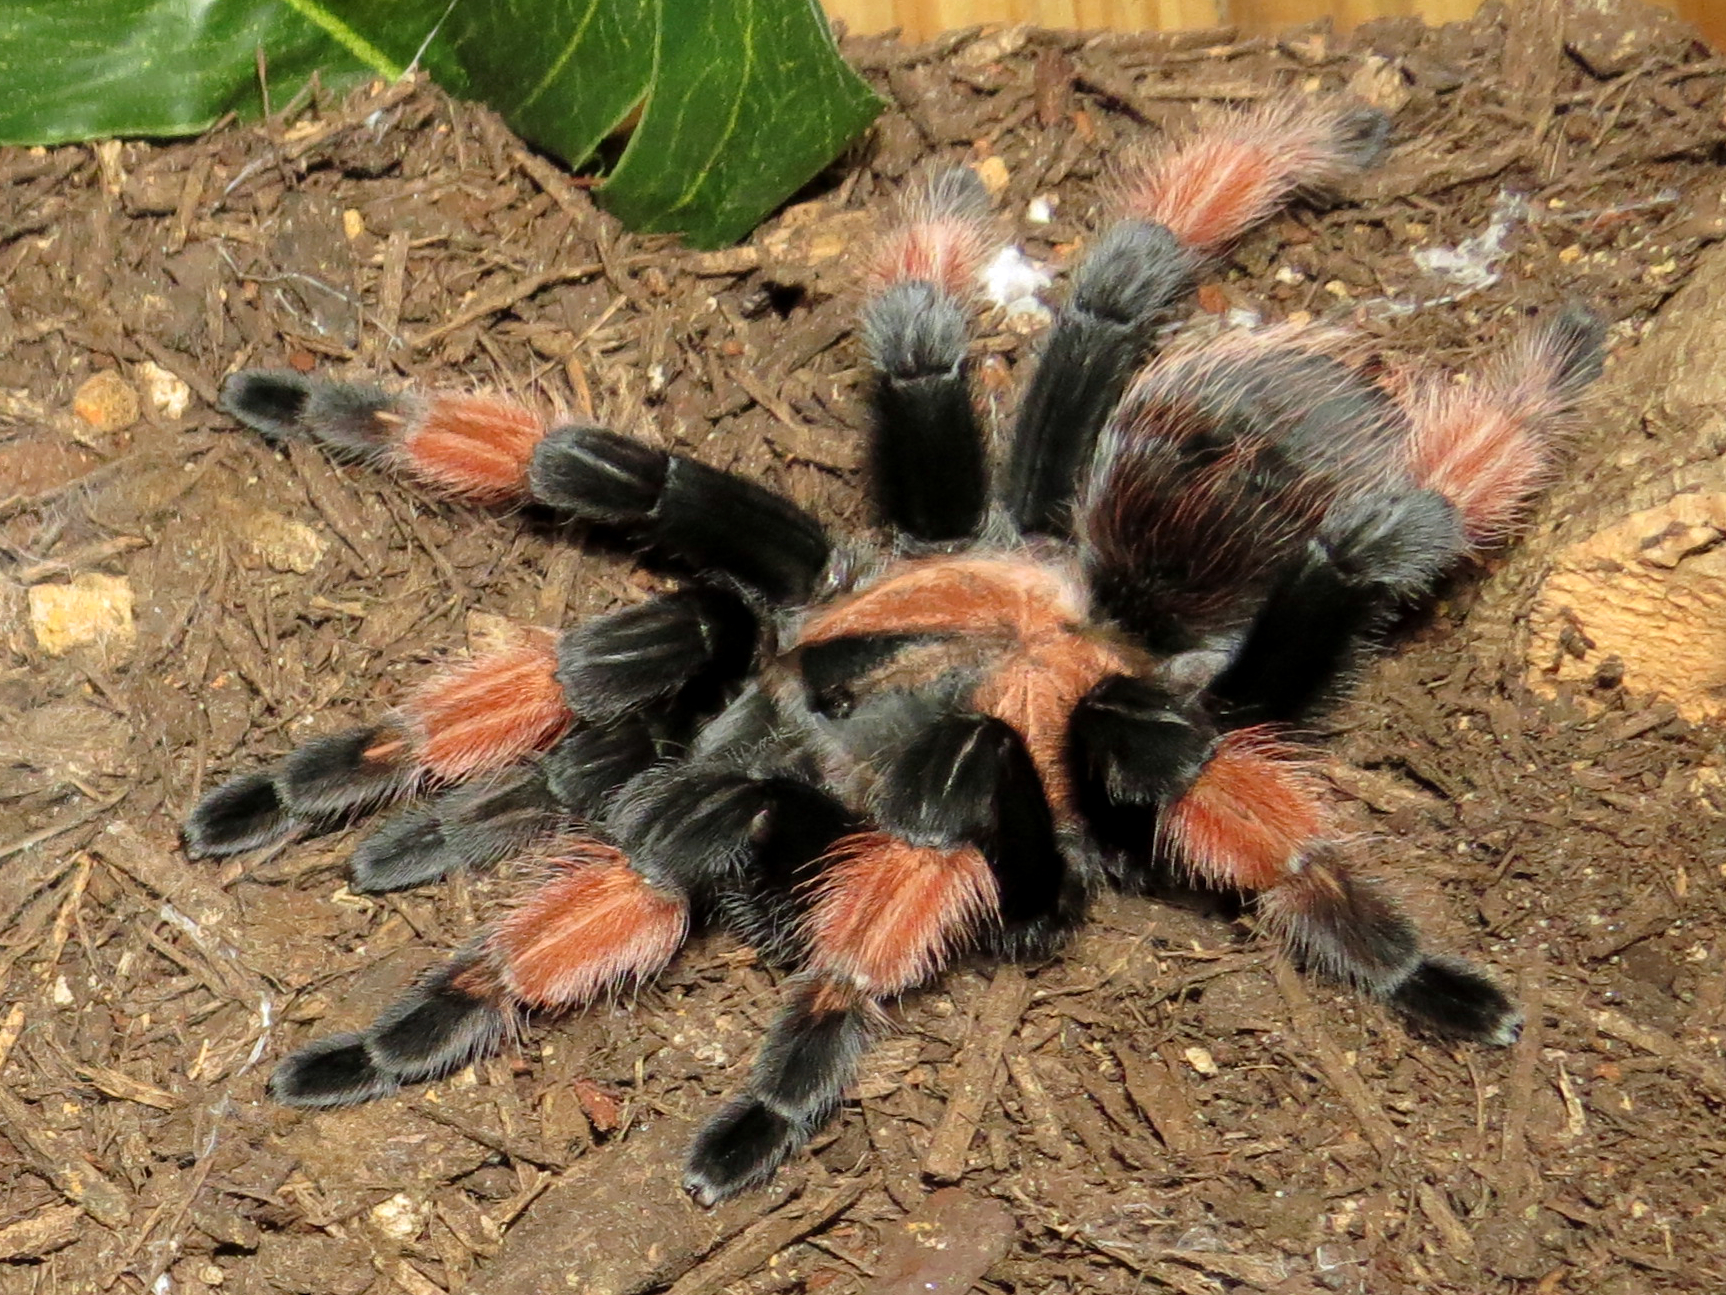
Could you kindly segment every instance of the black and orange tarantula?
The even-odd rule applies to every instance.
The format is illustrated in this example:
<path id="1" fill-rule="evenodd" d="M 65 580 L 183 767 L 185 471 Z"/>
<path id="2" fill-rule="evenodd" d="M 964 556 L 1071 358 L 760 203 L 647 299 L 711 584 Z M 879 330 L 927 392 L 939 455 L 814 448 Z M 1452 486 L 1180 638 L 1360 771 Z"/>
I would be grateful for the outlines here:
<path id="1" fill-rule="evenodd" d="M 225 409 L 268 437 L 305 437 L 487 504 L 523 501 L 620 530 L 689 577 L 678 590 L 464 667 L 424 686 L 391 718 L 313 742 L 206 795 L 184 827 L 191 855 L 232 855 L 422 790 L 490 776 L 407 811 L 359 844 L 351 863 L 354 890 L 387 892 L 529 850 L 543 862 L 515 905 L 362 1032 L 323 1038 L 285 1060 L 270 1083 L 277 1100 L 313 1106 L 361 1102 L 449 1072 L 506 1041 L 527 1009 L 566 1009 L 659 972 L 696 926 L 722 926 L 796 973 L 746 1085 L 698 1134 L 684 1182 L 706 1204 L 763 1181 L 833 1115 L 889 999 L 926 982 L 959 952 L 1041 957 L 1074 927 L 1101 886 L 1143 886 L 1159 868 L 1255 897 L 1262 925 L 1306 966 L 1357 985 L 1433 1031 L 1503 1045 L 1516 1035 L 1520 1013 L 1490 979 L 1458 959 L 1426 953 L 1410 920 L 1353 867 L 1320 785 L 1288 737 L 1333 703 L 1391 618 L 1479 548 L 1503 539 L 1548 468 L 1555 429 L 1600 364 L 1601 328 L 1578 310 L 1536 327 L 1466 383 L 1375 363 L 1348 333 L 1281 326 L 1151 353 L 1155 334 L 1211 255 L 1297 192 L 1346 177 L 1380 153 L 1387 123 L 1366 110 L 1292 99 L 1211 122 L 1147 160 L 1119 188 L 1120 217 L 1081 257 L 998 464 L 973 409 L 967 367 L 971 283 L 992 242 L 986 196 L 969 170 L 945 171 L 920 187 L 877 256 L 861 329 L 874 377 L 869 475 L 886 538 L 839 546 L 814 517 L 757 484 L 593 426 L 558 426 L 491 398 L 409 395 L 261 370 L 235 373 L 222 392 Z"/>

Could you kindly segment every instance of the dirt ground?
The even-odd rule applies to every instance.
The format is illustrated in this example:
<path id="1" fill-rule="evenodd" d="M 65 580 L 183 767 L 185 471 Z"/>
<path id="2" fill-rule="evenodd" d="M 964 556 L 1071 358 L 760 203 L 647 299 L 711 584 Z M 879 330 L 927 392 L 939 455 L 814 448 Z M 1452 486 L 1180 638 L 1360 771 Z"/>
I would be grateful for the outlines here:
<path id="1" fill-rule="evenodd" d="M 959 33 L 922 48 L 853 39 L 846 48 L 892 105 L 865 143 L 740 248 L 707 254 L 628 234 L 485 112 L 421 86 L 387 87 L 185 143 L 0 151 L 0 1292 L 442 1292 L 1056 1292 L 1717 1292 L 1726 1288 L 1726 1000 L 1721 737 L 1610 677 L 1551 699 L 1527 689 L 1515 623 L 1541 539 L 1577 500 L 1612 497 L 1619 448 L 1655 434 L 1614 404 L 1587 418 L 1572 465 L 1522 547 L 1462 576 L 1410 623 L 1337 721 L 1325 768 L 1368 853 L 1442 945 L 1495 966 L 1530 1011 L 1523 1040 L 1503 1053 L 1414 1038 L 1378 1007 L 1280 968 L 1237 916 L 1200 904 L 1111 899 L 1060 958 L 1020 970 L 964 965 L 904 1003 L 841 1119 L 769 1189 L 706 1214 L 678 1191 L 678 1149 L 739 1078 L 773 1005 L 773 974 L 731 942 L 698 940 L 639 1001 L 537 1027 L 524 1052 L 360 1110 L 301 1115 L 263 1099 L 268 1069 L 300 1042 L 360 1023 L 479 921 L 505 888 L 484 875 L 377 900 L 341 886 L 348 832 L 215 867 L 179 855 L 175 825 L 203 790 L 314 735 L 376 716 L 441 661 L 525 623 L 557 625 L 637 599 L 655 582 L 576 536 L 435 501 L 410 486 L 236 431 L 212 404 L 222 374 L 248 363 L 502 389 L 759 477 L 848 528 L 861 525 L 859 359 L 851 256 L 902 179 L 933 156 L 981 162 L 1027 255 L 1058 266 L 1099 216 L 1111 158 L 1208 101 L 1345 85 L 1396 112 L 1392 156 L 1328 210 L 1300 207 L 1251 236 L 1209 275 L 1194 312 L 1352 321 L 1398 353 L 1463 363 L 1501 340 L 1524 313 L 1579 298 L 1608 316 L 1617 367 L 1725 228 L 1726 62 L 1640 9 L 1578 8 L 1562 49 L 1544 2 L 1433 32 L 1404 21 L 1262 39 Z M 1004 408 L 1037 335 L 994 318 L 982 343 L 985 398 Z M 94 405 L 73 395 L 102 371 L 125 380 Z"/>

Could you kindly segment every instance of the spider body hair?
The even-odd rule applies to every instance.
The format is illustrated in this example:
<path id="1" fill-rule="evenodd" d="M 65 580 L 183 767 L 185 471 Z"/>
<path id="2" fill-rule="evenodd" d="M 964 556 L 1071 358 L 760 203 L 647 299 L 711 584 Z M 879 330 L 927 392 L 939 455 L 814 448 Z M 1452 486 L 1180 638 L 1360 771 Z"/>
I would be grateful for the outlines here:
<path id="1" fill-rule="evenodd" d="M 1331 184 L 1372 161 L 1385 142 L 1381 115 L 1344 106 L 1286 100 L 1213 123 L 1123 184 L 1120 220 L 1077 265 L 999 464 L 990 464 L 967 373 L 971 279 L 994 237 L 975 176 L 938 172 L 915 189 L 875 261 L 861 336 L 871 362 L 869 481 L 890 541 L 873 550 L 833 542 L 817 519 L 759 485 L 595 427 L 559 426 L 485 397 L 391 396 L 375 387 L 245 371 L 224 387 L 223 407 L 270 438 L 296 436 L 406 471 L 459 499 L 540 506 L 621 531 L 692 577 L 676 590 L 445 674 L 377 725 L 324 739 L 209 792 L 186 822 L 189 854 L 233 855 L 430 785 L 442 793 L 363 841 L 353 859 L 354 888 L 383 891 L 528 854 L 521 899 L 366 1030 L 315 1042 L 284 1061 L 271 1083 L 278 1100 L 316 1106 L 366 1100 L 450 1071 L 509 1040 L 526 1013 L 578 1007 L 655 976 L 694 929 L 720 926 L 794 973 L 744 1086 L 695 1139 L 683 1181 L 704 1205 L 763 1182 L 836 1112 L 890 1001 L 964 955 L 1046 956 L 1105 885 L 1142 889 L 1167 872 L 1255 899 L 1262 931 L 1315 973 L 1353 985 L 1430 1031 L 1499 1045 L 1515 1038 L 1519 1012 L 1487 974 L 1425 947 L 1413 922 L 1357 865 L 1297 735 L 1336 702 L 1396 614 L 1482 545 L 1503 537 L 1546 472 L 1574 401 L 1599 368 L 1600 325 L 1577 310 L 1535 328 L 1464 385 L 1379 365 L 1350 334 L 1285 326 L 1149 354 L 1159 325 L 1207 259 L 1293 193 Z"/>
<path id="2" fill-rule="evenodd" d="M 860 322 L 860 337 L 874 367 L 871 413 L 870 472 L 882 517 L 904 534 L 928 542 L 960 539 L 976 530 L 986 507 L 984 437 L 971 403 L 967 356 L 973 279 L 994 242 L 987 194 L 975 173 L 964 167 L 935 172 L 908 192 L 896 228 L 877 251 L 869 277 L 869 291 Z"/>

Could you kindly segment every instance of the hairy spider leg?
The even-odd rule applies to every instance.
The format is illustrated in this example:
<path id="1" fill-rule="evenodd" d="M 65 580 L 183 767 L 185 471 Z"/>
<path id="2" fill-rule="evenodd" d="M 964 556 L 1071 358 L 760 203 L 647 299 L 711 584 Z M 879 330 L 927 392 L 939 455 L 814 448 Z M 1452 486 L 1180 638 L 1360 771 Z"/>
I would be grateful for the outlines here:
<path id="1" fill-rule="evenodd" d="M 315 1042 L 286 1060 L 272 1081 L 272 1094 L 288 1104 L 331 1105 L 365 1101 L 402 1085 L 443 1075 L 491 1051 L 511 1035 L 526 1010 L 567 1010 L 656 975 L 681 946 L 692 922 L 718 909 L 741 888 L 779 877 L 788 889 L 814 876 L 810 867 L 853 823 L 824 792 L 789 779 L 759 778 L 717 762 L 693 761 L 643 770 L 605 803 L 596 833 L 565 836 L 529 875 L 519 901 L 469 950 L 414 986 L 367 1031 Z"/>
<path id="2" fill-rule="evenodd" d="M 1605 325 L 1589 312 L 1573 307 L 1526 332 L 1501 356 L 1463 385 L 1436 375 L 1410 376 L 1398 392 L 1414 428 L 1408 447 L 1408 470 L 1416 482 L 1447 497 L 1459 513 L 1469 545 L 1478 548 L 1500 542 L 1514 532 L 1529 497 L 1550 479 L 1555 450 L 1582 391 L 1601 373 Z"/>
<path id="3" fill-rule="evenodd" d="M 1232 727 L 1270 722 L 1289 725 L 1309 724 L 1335 703 L 1401 608 L 1431 589 L 1467 552 L 1457 510 L 1438 492 L 1410 487 L 1400 490 L 1373 490 L 1340 500 L 1327 511 L 1317 530 L 1270 588 L 1236 654 L 1208 689 L 1220 717 Z"/>
<path id="4" fill-rule="evenodd" d="M 556 676 L 558 660 L 552 636 L 536 633 L 522 644 L 482 656 L 417 688 L 391 718 L 307 743 L 264 771 L 235 778 L 207 794 L 191 812 L 182 830 L 185 849 L 194 857 L 227 855 L 253 849 L 412 792 L 427 780 L 454 781 L 509 765 L 558 739 L 572 719 Z"/>
<path id="5" fill-rule="evenodd" d="M 528 475 L 533 499 L 572 516 L 621 528 L 648 549 L 697 571 L 730 576 L 774 603 L 806 601 L 827 564 L 830 542 L 817 520 L 781 496 L 753 482 L 680 455 L 659 451 L 615 433 L 593 428 L 561 428 L 551 432 L 536 450 Z"/>
<path id="6" fill-rule="evenodd" d="M 481 657 L 417 690 L 394 720 L 307 744 L 264 773 L 244 775 L 209 793 L 192 812 L 182 834 L 193 855 L 230 854 L 255 847 L 413 791 L 425 782 L 451 783 L 504 769 L 556 742 L 577 718 L 602 733 L 574 737 L 556 760 L 479 794 L 413 811 L 363 844 L 352 860 L 353 885 L 362 890 L 395 890 L 498 858 L 568 810 L 556 793 L 575 791 L 585 777 L 626 779 L 657 757 L 652 735 L 616 726 L 634 712 L 657 707 L 686 726 L 715 708 L 752 662 L 757 630 L 754 612 L 745 599 L 728 589 L 695 585 L 575 626 L 555 638 L 535 632 L 526 645 Z"/>
<path id="7" fill-rule="evenodd" d="M 1049 805 L 1024 741 L 1010 725 L 990 715 L 947 713 L 887 744 L 870 807 L 874 827 L 843 837 L 826 856 L 808 900 L 806 974 L 770 1031 L 745 1087 L 699 1134 L 690 1155 L 684 1185 L 706 1205 L 763 1181 L 831 1117 L 872 1035 L 880 1001 L 928 981 L 956 949 L 975 945 L 991 927 L 1042 922 L 1061 911 L 1068 889 Z"/>
<path id="8" fill-rule="evenodd" d="M 1384 1000 L 1420 1025 L 1441 1034 L 1503 1045 L 1515 1040 L 1522 1015 L 1494 982 L 1461 960 L 1424 954 L 1415 925 L 1378 887 L 1351 872 L 1314 776 L 1263 729 L 1237 729 L 1222 736 L 1196 779 L 1162 816 L 1157 833 L 1176 863 L 1206 883 L 1258 894 L 1259 909 L 1271 934 L 1303 964 Z"/>
<path id="9" fill-rule="evenodd" d="M 1300 554 L 1270 591 L 1240 650 L 1211 691 L 1233 724 L 1308 722 L 1336 699 L 1343 685 L 1403 605 L 1431 591 L 1446 572 L 1481 546 L 1503 538 L 1549 471 L 1554 445 L 1575 402 L 1600 370 L 1600 325 L 1583 311 L 1570 310 L 1528 332 L 1464 386 L 1429 375 L 1400 375 L 1393 385 L 1400 411 L 1383 443 L 1394 448 L 1396 465 L 1387 479 L 1380 464 L 1357 488 L 1340 492 Z M 1336 418 L 1283 419 L 1283 426 L 1306 427 L 1323 434 Z M 1346 415 L 1349 405 L 1333 398 L 1330 411 Z"/>
<path id="10" fill-rule="evenodd" d="M 350 457 L 398 468 L 448 494 L 487 504 L 503 504 L 521 499 L 527 490 L 527 469 L 535 448 L 549 429 L 531 410 L 496 398 L 456 394 L 392 395 L 373 385 L 313 379 L 290 371 L 243 370 L 228 377 L 218 399 L 222 409 L 272 440 L 305 439 Z"/>
<path id="11" fill-rule="evenodd" d="M 1021 532 L 1065 533 L 1070 527 L 1069 511 L 1076 483 L 1091 455 L 1099 431 L 1151 344 L 1153 328 L 1192 286 L 1198 261 L 1165 226 L 1130 218 L 1110 227 L 1074 268 L 1070 292 L 1048 334 L 1013 429 L 1003 486 L 1006 507 Z"/>
<path id="12" fill-rule="evenodd" d="M 583 722 L 535 765 L 477 793 L 464 790 L 400 817 L 361 844 L 350 862 L 355 890 L 396 889 L 442 876 L 454 868 L 488 865 L 571 818 L 590 818 L 605 796 L 657 760 L 668 742 L 690 735 L 699 720 L 715 713 L 752 663 L 758 630 L 754 610 L 738 593 L 719 587 L 695 584 L 570 628 L 557 639 L 555 676 L 570 712 Z"/>
<path id="13" fill-rule="evenodd" d="M 1197 779 L 1216 746 L 1217 733 L 1205 710 L 1188 697 L 1151 679 L 1112 673 L 1095 684 L 1074 706 L 1067 727 L 1067 761 L 1075 788 L 1076 804 L 1095 838 L 1130 861 L 1144 857 L 1144 841 L 1151 839 L 1162 811 L 1178 800 Z"/>
<path id="14" fill-rule="evenodd" d="M 1254 111 L 1213 116 L 1185 140 L 1145 156 L 1122 183 L 1117 204 L 1125 217 L 1104 232 L 1075 268 L 1069 300 L 1057 315 L 1015 424 L 1004 486 L 1006 506 L 1022 531 L 1063 533 L 1069 528 L 1071 501 L 1105 421 L 1151 346 L 1153 330 L 1192 286 L 1201 264 L 1300 190 L 1320 189 L 1376 162 L 1388 131 L 1388 120 L 1376 110 L 1290 98 Z"/>
<path id="15" fill-rule="evenodd" d="M 914 538 L 930 542 L 960 539 L 977 531 L 986 506 L 987 476 L 983 438 L 971 399 L 967 359 L 969 336 L 968 308 L 976 273 L 992 245 L 987 194 L 973 170 L 955 167 L 930 176 L 903 200 L 897 226 L 882 240 L 869 275 L 861 322 L 862 339 L 875 373 L 870 392 L 870 480 L 878 514 L 885 523 Z"/>
<path id="16" fill-rule="evenodd" d="M 759 485 L 680 455 L 666 453 L 600 428 L 568 426 L 549 428 L 528 410 L 492 398 L 443 395 L 390 396 L 374 386 L 312 380 L 293 373 L 251 370 L 232 375 L 224 385 L 221 406 L 241 421 L 272 438 L 299 437 L 369 461 L 396 465 L 448 494 L 482 503 L 537 502 L 576 518 L 620 527 L 645 547 L 697 571 L 727 574 L 773 602 L 796 602 L 807 597 L 828 560 L 828 540 L 819 524 L 795 505 Z"/>
<path id="17" fill-rule="evenodd" d="M 601 724 L 579 724 L 540 757 L 521 768 L 475 786 L 458 787 L 388 820 L 358 844 L 349 860 L 351 890 L 372 894 L 414 887 L 456 872 L 489 868 L 571 823 L 598 819 L 610 795 L 686 737 L 688 726 L 670 707 L 657 707 Z"/>
<path id="18" fill-rule="evenodd" d="M 493 1051 L 518 1028 L 522 1007 L 564 1008 L 591 1000 L 606 989 L 654 975 L 680 947 L 689 923 L 686 898 L 659 888 L 631 868 L 619 848 L 590 837 L 566 840 L 522 903 L 494 925 L 481 942 L 420 980 L 365 1031 L 320 1039 L 287 1057 L 271 1076 L 271 1096 L 289 1105 L 330 1106 L 359 1103 L 394 1091 L 403 1084 L 435 1079 Z"/>
<path id="19" fill-rule="evenodd" d="M 1149 153 L 1123 182 L 1120 206 L 1139 217 L 1165 226 L 1187 247 L 1202 253 L 1215 253 L 1300 192 L 1325 189 L 1378 163 L 1388 141 L 1391 121 L 1383 112 L 1342 99 L 1288 95 L 1247 111 L 1220 111 L 1204 114 L 1192 134 Z"/>

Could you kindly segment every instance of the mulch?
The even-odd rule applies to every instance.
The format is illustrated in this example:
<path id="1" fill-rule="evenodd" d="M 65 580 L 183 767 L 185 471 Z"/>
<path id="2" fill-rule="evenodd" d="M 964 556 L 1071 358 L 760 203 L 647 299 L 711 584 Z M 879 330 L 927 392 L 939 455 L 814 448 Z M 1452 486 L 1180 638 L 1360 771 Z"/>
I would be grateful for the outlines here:
<path id="1" fill-rule="evenodd" d="M 905 1001 L 841 1118 L 767 1190 L 703 1213 L 678 1191 L 680 1145 L 740 1078 L 774 1003 L 775 974 L 728 940 L 701 939 L 638 999 L 535 1027 L 524 1048 L 447 1081 L 349 1112 L 291 1113 L 263 1098 L 269 1067 L 305 1040 L 359 1024 L 480 922 L 508 881 L 479 875 L 399 896 L 357 897 L 341 886 L 348 832 L 213 866 L 180 856 L 175 826 L 203 790 L 319 734 L 380 714 L 440 662 L 523 624 L 558 625 L 636 600 L 658 585 L 624 554 L 543 522 L 453 507 L 396 480 L 237 432 L 211 403 L 223 374 L 246 364 L 499 390 L 752 476 L 849 529 L 865 528 L 854 256 L 901 184 L 933 158 L 984 163 L 1009 230 L 1033 259 L 1060 266 L 1101 214 L 1115 157 L 1209 104 L 1291 87 L 1353 90 L 1396 113 L 1389 161 L 1328 205 L 1298 206 L 1249 237 L 1209 274 L 1194 314 L 1351 322 L 1396 354 L 1464 364 L 1500 342 L 1527 313 L 1583 299 L 1605 315 L 1622 358 L 1726 225 L 1717 159 L 1726 143 L 1726 61 L 1636 5 L 1577 8 L 1560 43 L 1550 3 L 1527 3 L 1434 31 L 1402 19 L 1265 38 L 970 31 L 921 46 L 850 38 L 845 49 L 891 105 L 867 139 L 738 248 L 703 253 L 620 230 L 584 185 L 522 146 L 490 112 L 410 81 L 184 142 L 0 150 L 0 1258 L 0 1290 L 349 1294 L 556 1290 L 591 1292 L 1055 1292 L 1714 1292 L 1726 1287 L 1726 1223 L 1721 1222 L 1726 1005 L 1721 739 L 1648 698 L 1534 696 L 1513 647 L 1476 608 L 1516 555 L 1463 574 L 1404 626 L 1336 722 L 1323 766 L 1372 859 L 1441 945 L 1495 966 L 1529 1009 L 1522 1041 L 1501 1053 L 1414 1037 L 1372 1004 L 1277 965 L 1239 913 L 1199 899 L 1110 898 L 1061 957 L 1020 969 L 966 964 Z M 45 587 L 130 602 L 132 632 L 51 656 L 31 630 Z M 1004 410 L 1038 338 L 991 320 L 979 345 L 985 400 Z M 75 415 L 74 394 L 104 370 L 146 398 L 124 427 Z M 1637 428 L 1595 418 L 1579 433 L 1592 462 Z M 1432 248 L 1474 255 L 1475 280 L 1435 270 Z"/>

